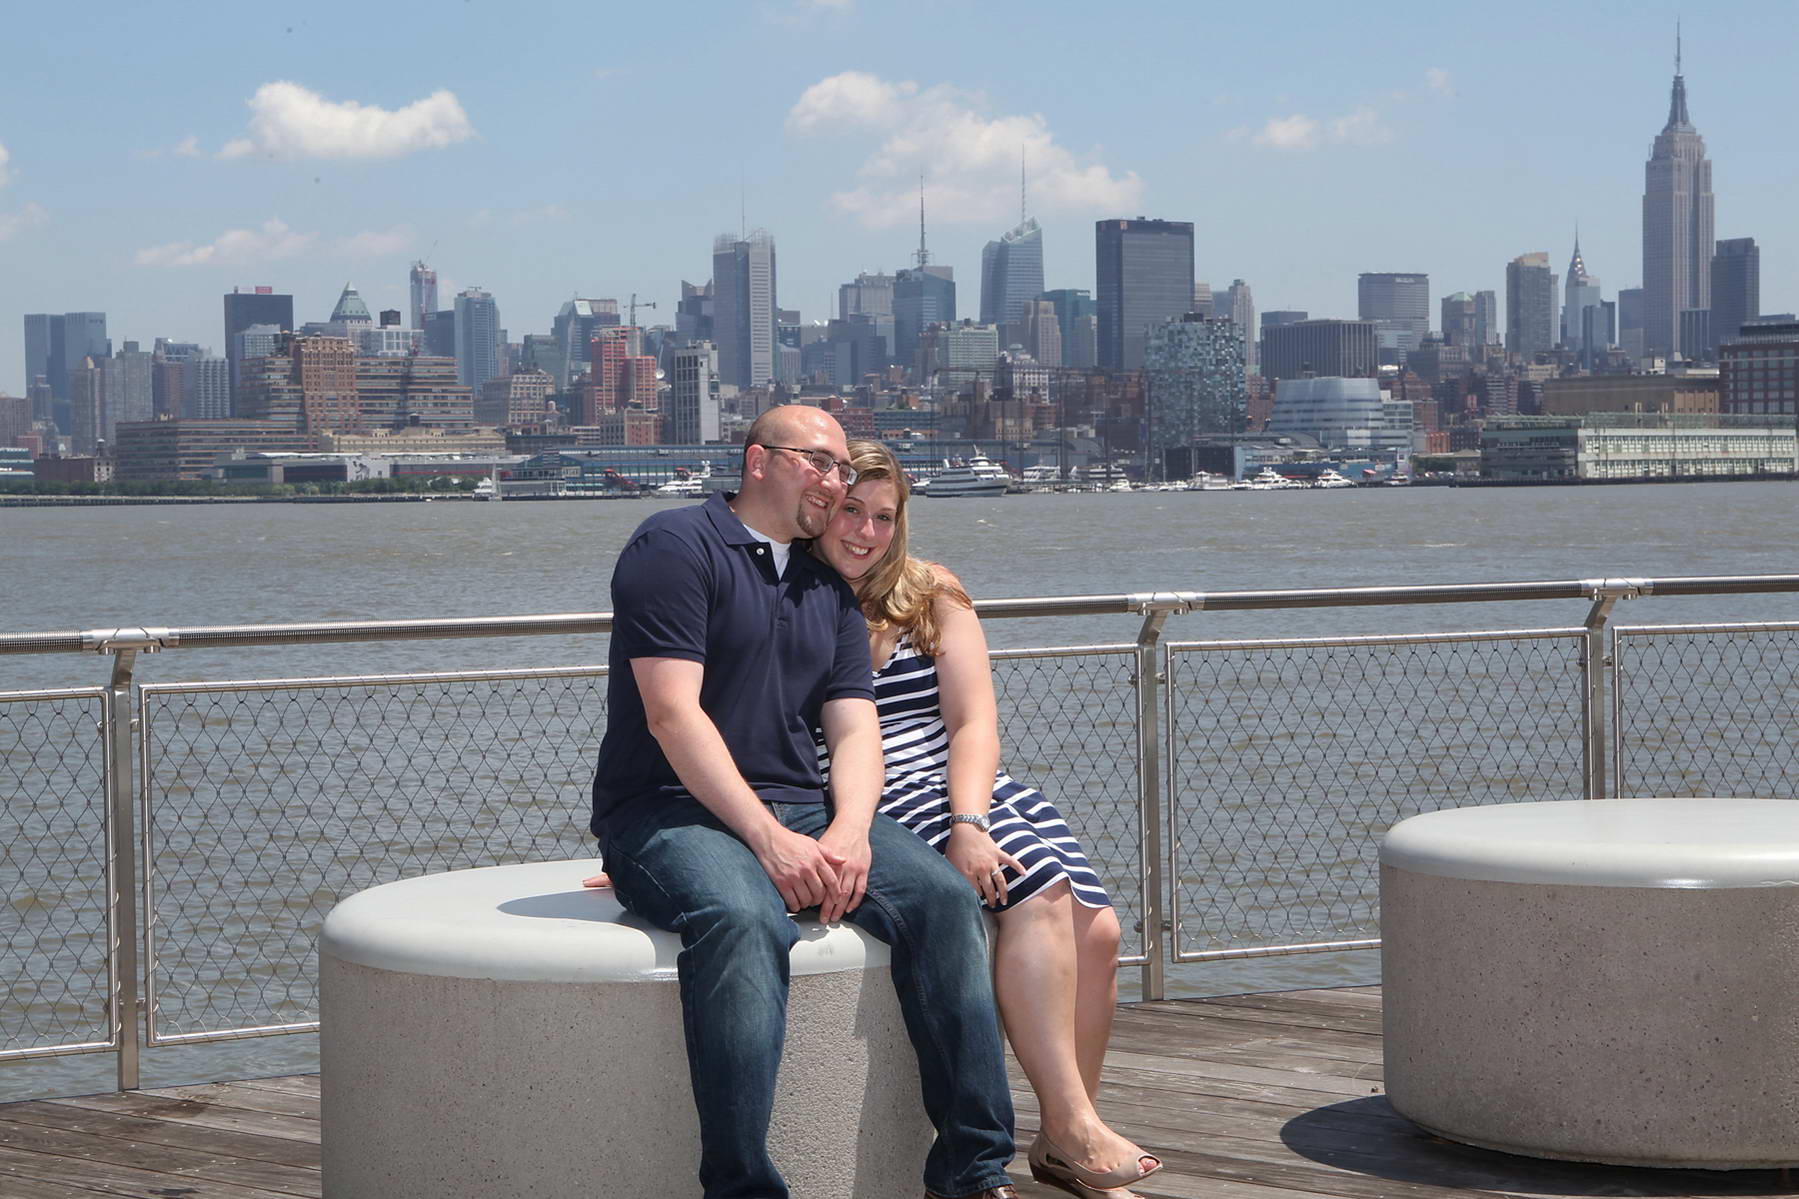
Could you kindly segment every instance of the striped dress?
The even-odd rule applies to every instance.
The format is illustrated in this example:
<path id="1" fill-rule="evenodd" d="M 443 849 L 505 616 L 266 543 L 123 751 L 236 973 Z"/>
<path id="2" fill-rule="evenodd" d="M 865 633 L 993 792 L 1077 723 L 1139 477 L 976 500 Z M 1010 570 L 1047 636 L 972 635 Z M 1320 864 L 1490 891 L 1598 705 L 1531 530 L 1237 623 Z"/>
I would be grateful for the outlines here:
<path id="1" fill-rule="evenodd" d="M 943 852 L 951 827 L 947 789 L 948 735 L 940 707 L 935 659 L 916 650 L 908 633 L 901 636 L 888 662 L 874 676 L 885 763 L 885 776 L 880 811 L 901 823 Z M 993 841 L 1025 865 L 1024 875 L 1004 866 L 1007 902 L 996 910 L 1010 908 L 1066 877 L 1075 900 L 1096 909 L 1110 905 L 1104 887 L 1061 814 L 1040 792 L 1011 778 L 1002 768 L 996 774 L 989 816 Z"/>

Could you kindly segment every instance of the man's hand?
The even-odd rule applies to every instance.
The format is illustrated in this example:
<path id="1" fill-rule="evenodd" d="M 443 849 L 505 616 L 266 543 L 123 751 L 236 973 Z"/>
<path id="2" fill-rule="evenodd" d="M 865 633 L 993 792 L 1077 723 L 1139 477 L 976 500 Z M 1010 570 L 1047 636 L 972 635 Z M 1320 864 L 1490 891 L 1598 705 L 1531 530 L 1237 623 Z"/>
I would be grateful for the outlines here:
<path id="1" fill-rule="evenodd" d="M 836 893 L 839 885 L 837 869 L 822 848 L 819 841 L 787 829 L 771 820 L 769 825 L 751 846 L 759 862 L 776 887 L 790 913 L 826 905 Z"/>
<path id="2" fill-rule="evenodd" d="M 866 824 L 859 827 L 843 821 L 833 821 L 818 842 L 825 858 L 835 870 L 837 882 L 831 896 L 820 905 L 822 922 L 831 923 L 839 920 L 859 905 L 864 897 L 872 856 Z"/>

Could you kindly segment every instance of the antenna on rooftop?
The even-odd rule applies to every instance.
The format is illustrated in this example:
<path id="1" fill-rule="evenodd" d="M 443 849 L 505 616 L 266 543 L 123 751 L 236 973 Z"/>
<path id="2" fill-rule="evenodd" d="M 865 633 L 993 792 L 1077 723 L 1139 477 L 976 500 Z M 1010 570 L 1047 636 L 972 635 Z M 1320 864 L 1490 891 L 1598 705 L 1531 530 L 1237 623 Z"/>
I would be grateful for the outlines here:
<path id="1" fill-rule="evenodd" d="M 1682 59 L 1681 48 L 1681 26 L 1679 17 L 1677 15 L 1677 39 L 1675 73 L 1678 77 L 1681 73 L 1681 63 Z"/>
<path id="2" fill-rule="evenodd" d="M 921 270 L 930 262 L 925 238 L 924 175 L 921 171 L 919 193 L 920 221 L 920 236 L 919 247 L 915 255 L 916 266 Z"/>

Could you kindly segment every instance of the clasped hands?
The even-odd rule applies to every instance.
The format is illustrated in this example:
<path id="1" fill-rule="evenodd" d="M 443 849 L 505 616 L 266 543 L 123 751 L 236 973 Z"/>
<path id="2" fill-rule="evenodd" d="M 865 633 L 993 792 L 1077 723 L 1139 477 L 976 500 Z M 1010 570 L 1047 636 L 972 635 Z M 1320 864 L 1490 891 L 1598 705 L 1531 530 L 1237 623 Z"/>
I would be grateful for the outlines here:
<path id="1" fill-rule="evenodd" d="M 859 905 L 865 894 L 872 854 L 866 830 L 851 830 L 833 823 L 818 840 L 774 823 L 759 836 L 760 845 L 750 846 L 791 914 L 814 906 L 819 909 L 821 922 L 834 923 Z M 586 888 L 611 887 L 610 876 L 602 872 L 581 881 Z"/>

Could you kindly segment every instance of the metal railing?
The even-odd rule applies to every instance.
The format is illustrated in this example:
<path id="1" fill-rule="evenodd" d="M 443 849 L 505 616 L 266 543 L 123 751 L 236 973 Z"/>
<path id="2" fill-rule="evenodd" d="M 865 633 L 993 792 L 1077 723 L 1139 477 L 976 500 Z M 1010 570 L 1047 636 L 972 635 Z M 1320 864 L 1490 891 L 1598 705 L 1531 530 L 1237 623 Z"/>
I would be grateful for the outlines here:
<path id="1" fill-rule="evenodd" d="M 1603 579 L 1449 586 L 1075 596 L 979 601 L 988 619 L 1129 615 L 1141 621 L 1134 641 L 995 651 L 994 674 L 1008 768 L 1055 799 L 1112 890 L 1127 934 L 1119 965 L 1140 967 L 1145 997 L 1163 996 L 1169 964 L 1378 947 L 1374 857 L 1380 832 L 1405 815 L 1435 807 L 1614 794 L 1794 794 L 1788 732 L 1799 712 L 1799 623 L 1615 627 L 1605 637 L 1614 605 L 1624 598 L 1799 592 L 1799 575 L 1670 579 Z M 472 637 L 537 637 L 610 632 L 608 613 L 546 616 L 190 628 L 134 628 L 0 636 L 0 654 L 97 653 L 112 659 L 107 686 L 0 694 L 0 896 L 15 915 L 0 943 L 0 965 L 17 983 L 0 1009 L 0 1060 L 114 1051 L 122 1089 L 137 1086 L 140 1048 L 315 1030 L 315 934 L 327 908 L 359 888 L 422 871 L 592 853 L 585 829 L 590 765 L 605 716 L 603 666 L 157 684 L 133 678 L 139 652 Z M 1199 612 L 1584 600 L 1581 625 L 1462 633 L 1162 642 L 1167 621 Z"/>

